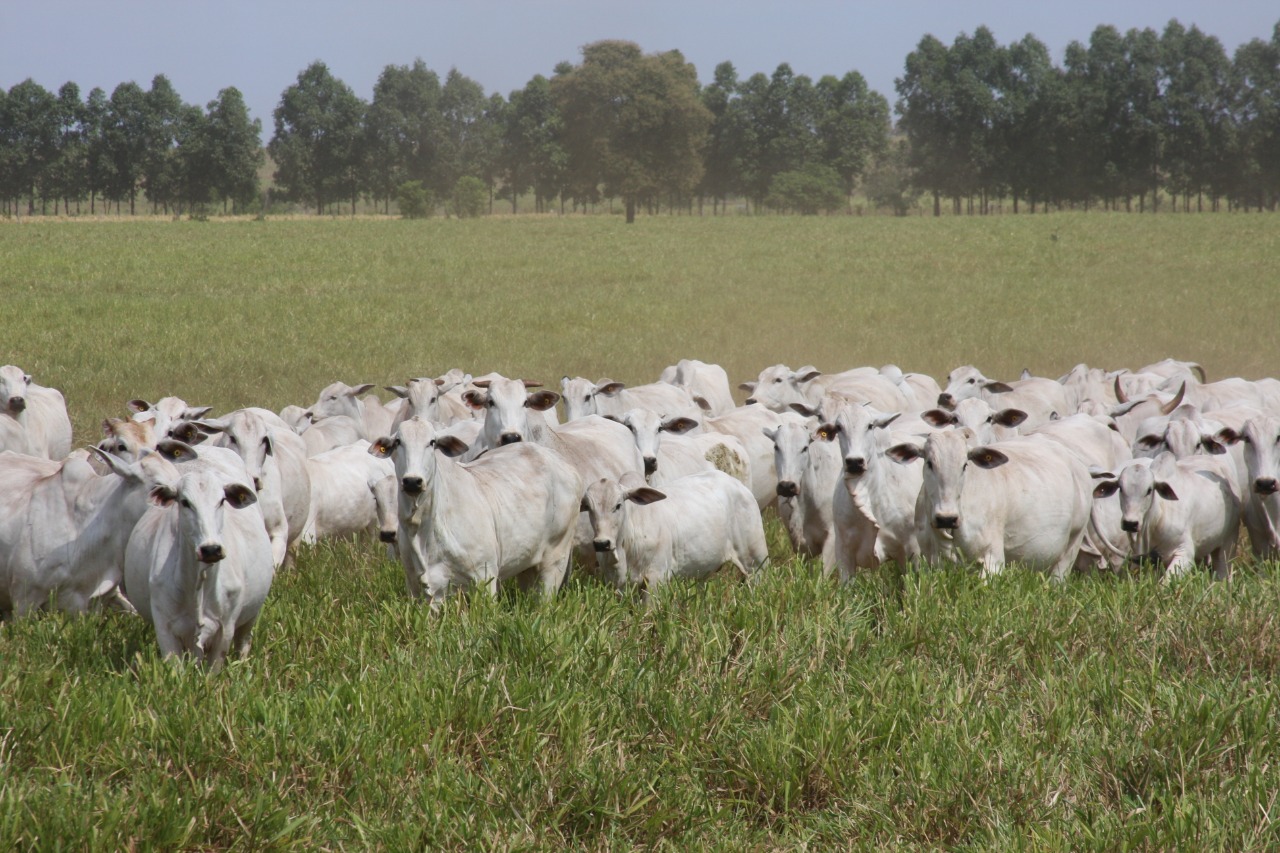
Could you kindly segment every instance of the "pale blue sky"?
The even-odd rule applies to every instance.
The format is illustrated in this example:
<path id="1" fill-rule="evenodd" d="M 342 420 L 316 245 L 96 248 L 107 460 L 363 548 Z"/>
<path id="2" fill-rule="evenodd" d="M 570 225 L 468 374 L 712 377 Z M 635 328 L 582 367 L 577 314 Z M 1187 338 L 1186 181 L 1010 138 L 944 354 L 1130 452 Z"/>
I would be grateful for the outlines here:
<path id="1" fill-rule="evenodd" d="M 1057 62 L 1070 40 L 1086 41 L 1097 24 L 1162 29 L 1171 17 L 1219 37 L 1229 53 L 1252 37 L 1268 38 L 1280 16 L 1277 0 L 1175 0 L 1040 2 L 942 2 L 938 0 L 887 2 L 678 0 L 457 0 L 429 2 L 277 0 L 0 0 L 0 86 L 6 89 L 29 76 L 52 91 L 68 80 L 78 83 L 84 96 L 94 85 L 109 91 L 129 79 L 146 88 L 155 73 L 167 75 L 185 102 L 205 105 L 223 86 L 237 86 L 269 138 L 280 94 L 312 60 L 322 60 L 362 98 L 369 99 L 378 74 L 387 64 L 407 64 L 419 57 L 442 76 L 453 66 L 491 91 L 507 95 L 539 73 L 549 76 L 559 60 L 578 61 L 582 45 L 608 37 L 635 41 L 647 52 L 679 48 L 707 82 L 719 61 L 732 60 L 742 78 L 756 72 L 770 73 L 782 61 L 812 78 L 856 70 L 893 103 L 893 80 L 902 73 L 904 58 L 927 32 L 947 43 L 985 23 L 1003 44 L 1033 33 L 1050 47 Z"/>

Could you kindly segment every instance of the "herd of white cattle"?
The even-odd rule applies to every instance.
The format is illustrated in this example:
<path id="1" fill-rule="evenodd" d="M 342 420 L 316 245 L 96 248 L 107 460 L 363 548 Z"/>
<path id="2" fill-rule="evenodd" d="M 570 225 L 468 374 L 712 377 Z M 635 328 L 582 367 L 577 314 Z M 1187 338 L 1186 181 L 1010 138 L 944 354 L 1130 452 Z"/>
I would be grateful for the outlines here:
<path id="1" fill-rule="evenodd" d="M 386 388 L 395 396 L 385 405 L 364 385 L 331 384 L 309 408 L 245 408 L 217 417 L 176 397 L 129 403 L 132 417 L 105 419 L 101 444 L 75 453 L 63 396 L 10 365 L 0 372 L 0 617 L 47 606 L 80 613 L 96 598 L 151 621 L 163 652 L 218 663 L 233 649 L 243 655 L 277 568 L 290 562 L 297 543 L 375 531 L 403 565 L 409 594 L 437 606 L 455 590 L 481 586 L 493 594 L 507 578 L 551 596 L 562 586 L 574 553 L 585 571 L 605 581 L 649 590 L 673 577 L 701 578 L 730 563 L 750 579 L 768 560 L 761 511 L 775 506 L 796 551 L 820 559 L 825 573 L 844 579 L 887 560 L 904 565 L 976 562 L 987 576 L 1011 561 L 1064 580 L 1069 572 L 1150 559 L 1170 579 L 1202 561 L 1227 578 L 1243 522 L 1254 557 L 1273 560 L 1280 551 L 1280 380 L 1207 381 L 1198 364 L 1167 359 L 1134 371 L 1077 367 L 1061 378 L 989 379 L 971 365 L 955 369 L 943 389 L 933 378 L 889 366 L 828 374 L 776 365 L 740 386 L 751 397 L 736 406 L 726 372 L 717 365 L 683 359 L 649 385 L 564 377 L 558 394 L 525 380 L 451 372 Z"/>

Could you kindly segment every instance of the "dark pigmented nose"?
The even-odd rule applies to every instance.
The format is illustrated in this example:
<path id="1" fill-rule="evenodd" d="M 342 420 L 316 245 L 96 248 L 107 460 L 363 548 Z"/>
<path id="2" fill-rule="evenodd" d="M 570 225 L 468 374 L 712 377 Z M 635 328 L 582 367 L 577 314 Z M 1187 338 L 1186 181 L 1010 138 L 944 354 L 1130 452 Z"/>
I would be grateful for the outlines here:
<path id="1" fill-rule="evenodd" d="M 609 552 L 613 550 L 613 546 L 611 541 L 597 539 L 592 541 L 595 552 Z"/>
<path id="2" fill-rule="evenodd" d="M 955 405 L 955 400 L 951 394 L 945 392 L 939 395 L 937 402 L 940 407 L 947 409 L 954 409 Z"/>
<path id="3" fill-rule="evenodd" d="M 407 493 L 416 495 L 423 491 L 423 478 L 419 477 L 402 477 L 402 489 Z"/>
<path id="4" fill-rule="evenodd" d="M 522 439 L 518 433 L 503 433 L 500 438 L 500 445 L 504 446 L 515 443 L 519 443 Z"/>
<path id="5" fill-rule="evenodd" d="M 866 472 L 866 463 L 864 458 L 859 457 L 857 458 L 845 458 L 845 471 L 849 474 L 862 474 Z"/>
<path id="6" fill-rule="evenodd" d="M 198 547 L 199 558 L 201 562 L 210 563 L 221 561 L 225 555 L 222 545 L 218 544 L 204 544 Z"/>
<path id="7" fill-rule="evenodd" d="M 935 527 L 939 529 L 953 529 L 957 526 L 958 520 L 958 516 L 954 515 L 947 515 L 939 514 L 935 516 Z"/>
<path id="8" fill-rule="evenodd" d="M 1261 477 L 1254 480 L 1254 486 L 1255 492 L 1261 495 L 1268 495 L 1275 494 L 1280 488 L 1280 484 L 1277 483 L 1277 479 L 1272 477 Z"/>
<path id="9" fill-rule="evenodd" d="M 380 541 L 387 543 L 393 543 L 397 541 L 397 532 L 393 530 L 382 530 L 379 534 Z"/>
<path id="10" fill-rule="evenodd" d="M 1135 520 L 1122 520 L 1121 525 L 1123 531 L 1129 533 L 1136 533 L 1139 529 L 1139 522 Z"/>
<path id="11" fill-rule="evenodd" d="M 779 481 L 776 490 L 777 494 L 782 497 L 794 497 L 798 496 L 798 488 L 797 484 L 791 481 Z"/>
<path id="12" fill-rule="evenodd" d="M 8 404 L 11 411 L 20 412 L 26 409 L 26 401 L 24 397 L 15 396 L 9 399 Z"/>
<path id="13" fill-rule="evenodd" d="M 754 397 L 750 397 L 745 400 L 745 405 L 755 405 L 758 401 Z"/>
<path id="14" fill-rule="evenodd" d="M 658 462 L 656 458 L 652 457 L 644 457 L 644 466 L 645 474 L 648 475 L 655 473 L 658 467 Z"/>

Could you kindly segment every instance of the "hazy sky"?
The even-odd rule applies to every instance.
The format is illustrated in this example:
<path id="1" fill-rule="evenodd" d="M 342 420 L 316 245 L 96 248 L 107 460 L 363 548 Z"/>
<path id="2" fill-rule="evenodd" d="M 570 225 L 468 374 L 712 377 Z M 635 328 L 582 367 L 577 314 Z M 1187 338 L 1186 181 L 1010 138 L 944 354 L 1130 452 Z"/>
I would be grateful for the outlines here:
<path id="1" fill-rule="evenodd" d="M 677 48 L 696 65 L 701 80 L 709 81 L 716 64 L 729 59 L 744 78 L 755 72 L 771 73 L 781 61 L 814 78 L 856 70 L 893 103 L 893 80 L 902 73 L 904 58 L 927 32 L 949 44 L 958 34 L 986 24 L 1003 45 L 1032 32 L 1050 47 L 1057 62 L 1070 40 L 1085 41 L 1097 24 L 1162 29 L 1171 17 L 1219 37 L 1229 53 L 1252 37 L 1268 38 L 1280 17 L 1277 0 L 1192 0 L 957 2 L 900 0 L 896 2 L 721 0 L 448 0 L 333 2 L 327 0 L 0 0 L 0 86 L 6 89 L 30 76 L 53 92 L 66 81 L 79 83 L 83 97 L 95 85 L 107 91 L 131 79 L 146 89 L 155 74 L 166 74 L 184 101 L 205 106 L 224 86 L 238 87 L 269 138 L 273 129 L 272 113 L 282 92 L 311 61 L 321 60 L 362 98 L 369 99 L 377 76 L 387 64 L 409 64 L 419 57 L 442 77 L 453 66 L 488 90 L 508 95 L 538 73 L 550 76 L 558 61 L 579 61 L 581 45 L 602 39 L 631 39 L 648 52 Z"/>

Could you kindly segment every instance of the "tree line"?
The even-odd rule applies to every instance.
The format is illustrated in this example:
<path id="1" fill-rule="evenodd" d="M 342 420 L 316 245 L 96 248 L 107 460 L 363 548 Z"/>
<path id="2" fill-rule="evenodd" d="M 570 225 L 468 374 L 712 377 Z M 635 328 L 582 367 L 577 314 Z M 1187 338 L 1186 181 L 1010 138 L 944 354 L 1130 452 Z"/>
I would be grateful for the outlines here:
<path id="1" fill-rule="evenodd" d="M 1161 32 L 1098 26 L 1086 45 L 1072 41 L 1060 67 L 1034 36 L 1001 46 L 985 26 L 946 45 L 931 35 L 921 39 L 896 83 L 898 123 L 892 125 L 890 104 L 855 71 L 813 80 L 786 65 L 742 79 L 731 62 L 720 63 L 706 86 L 678 50 L 647 55 L 631 42 L 605 41 L 585 46 L 579 64 L 564 62 L 503 98 L 452 68 L 442 79 L 422 62 L 384 67 L 367 102 L 317 61 L 282 93 L 264 152 L 260 120 L 251 119 L 240 92 L 229 87 L 203 108 L 184 103 L 162 74 L 145 91 L 132 82 L 82 98 L 74 82 L 52 94 L 29 79 L 0 94 L 0 200 L 4 213 L 97 210 L 99 203 L 134 212 L 140 196 L 157 212 L 260 211 L 266 200 L 258 177 L 267 153 L 276 167 L 270 198 L 304 205 L 321 213 L 363 203 L 421 216 L 443 206 L 460 215 L 479 214 L 501 203 L 582 208 L 618 199 L 631 222 L 639 209 L 721 210 L 727 204 L 809 213 L 849 209 L 858 190 L 874 205 L 905 213 L 928 194 L 938 215 L 946 198 L 955 212 L 984 213 L 1011 200 L 1013 212 L 1064 207 L 1154 210 L 1164 201 L 1185 209 L 1274 209 L 1280 198 L 1280 26 L 1228 56 L 1218 39 L 1174 20 Z"/>

